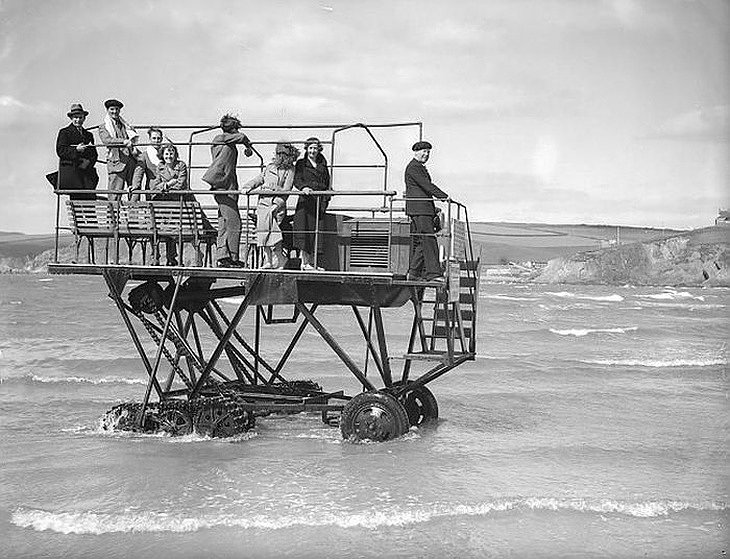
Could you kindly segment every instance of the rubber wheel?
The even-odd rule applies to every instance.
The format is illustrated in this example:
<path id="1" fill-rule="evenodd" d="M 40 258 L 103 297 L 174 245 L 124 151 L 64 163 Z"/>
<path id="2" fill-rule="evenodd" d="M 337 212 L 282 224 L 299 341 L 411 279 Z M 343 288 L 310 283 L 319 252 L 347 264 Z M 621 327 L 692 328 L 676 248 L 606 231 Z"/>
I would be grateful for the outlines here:
<path id="1" fill-rule="evenodd" d="M 411 426 L 423 426 L 436 423 L 438 419 L 438 405 L 435 397 L 431 391 L 425 386 L 418 386 L 414 388 L 409 388 L 410 381 L 403 392 L 398 392 L 398 399 L 405 409 Z M 394 390 L 404 385 L 401 380 L 392 384 Z"/>
<path id="2" fill-rule="evenodd" d="M 340 417 L 340 427 L 343 438 L 350 440 L 370 440 L 380 442 L 396 438 L 406 433 L 409 428 L 408 417 L 405 410 L 399 401 L 391 395 L 381 392 L 369 392 L 359 394 L 351 399 L 345 406 Z"/>

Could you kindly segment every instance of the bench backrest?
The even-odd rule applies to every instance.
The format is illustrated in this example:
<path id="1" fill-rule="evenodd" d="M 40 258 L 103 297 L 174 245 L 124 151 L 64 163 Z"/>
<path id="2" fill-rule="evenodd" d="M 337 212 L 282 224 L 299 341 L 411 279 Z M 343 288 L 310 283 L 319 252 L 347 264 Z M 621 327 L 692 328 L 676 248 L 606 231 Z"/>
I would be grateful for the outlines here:
<path id="1" fill-rule="evenodd" d="M 88 235 L 108 236 L 113 234 L 116 228 L 117 220 L 116 204 L 105 200 L 70 200 L 66 202 L 69 210 L 69 219 L 77 234 L 89 236 Z"/>
<path id="2" fill-rule="evenodd" d="M 154 222 L 152 209 L 148 203 L 142 202 L 130 202 L 120 204 L 118 213 L 119 225 L 119 232 L 123 235 L 152 235 L 154 232 Z"/>
<path id="3" fill-rule="evenodd" d="M 181 208 L 180 203 L 175 201 L 169 202 L 160 202 L 154 201 L 148 203 L 151 209 L 153 222 L 158 234 L 163 235 L 178 235 L 181 230 L 184 237 L 195 236 L 201 234 L 204 230 L 204 218 L 202 210 L 197 202 L 184 202 Z"/>

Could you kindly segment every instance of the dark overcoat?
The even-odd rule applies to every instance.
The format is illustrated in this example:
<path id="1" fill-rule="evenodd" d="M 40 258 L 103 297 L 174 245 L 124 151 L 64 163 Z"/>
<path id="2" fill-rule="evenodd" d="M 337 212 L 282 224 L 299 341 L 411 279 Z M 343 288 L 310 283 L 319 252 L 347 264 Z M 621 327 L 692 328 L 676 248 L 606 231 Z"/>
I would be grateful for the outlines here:
<path id="1" fill-rule="evenodd" d="M 96 188 L 99 180 L 95 167 L 98 157 L 97 149 L 93 146 L 94 142 L 93 135 L 87 130 L 80 131 L 72 123 L 68 126 L 59 130 L 56 145 L 56 151 L 59 158 L 59 190 L 92 190 Z M 83 152 L 79 152 L 74 146 L 81 143 L 92 144 L 84 148 Z"/>
<path id="2" fill-rule="evenodd" d="M 448 198 L 448 195 L 431 182 L 431 178 L 425 166 L 414 158 L 408 164 L 405 170 L 406 202 L 406 214 L 410 216 L 421 215 L 435 216 L 435 207 L 433 202 L 433 198 L 444 199 Z"/>

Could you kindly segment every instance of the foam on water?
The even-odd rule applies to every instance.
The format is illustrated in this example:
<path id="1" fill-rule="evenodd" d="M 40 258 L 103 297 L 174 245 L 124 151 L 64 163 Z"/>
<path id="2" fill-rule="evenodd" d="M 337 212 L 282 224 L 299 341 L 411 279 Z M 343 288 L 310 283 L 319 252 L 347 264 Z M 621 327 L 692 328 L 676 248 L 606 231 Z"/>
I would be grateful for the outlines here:
<path id="1" fill-rule="evenodd" d="M 538 299 L 534 297 L 525 296 L 527 297 L 513 296 L 504 295 L 498 294 L 493 295 L 484 295 L 484 298 L 497 300 L 516 301 L 535 301 Z"/>
<path id="2" fill-rule="evenodd" d="M 436 504 L 413 507 L 390 506 L 358 512 L 350 512 L 339 510 L 324 510 L 315 505 L 308 513 L 291 513 L 280 515 L 255 515 L 248 517 L 239 513 L 206 513 L 195 518 L 166 511 L 139 511 L 119 513 L 108 513 L 87 511 L 55 512 L 23 507 L 13 511 L 11 522 L 18 527 L 67 534 L 92 534 L 158 532 L 191 532 L 218 527 L 231 527 L 247 529 L 276 530 L 298 526 L 309 527 L 325 527 L 374 529 L 385 527 L 414 525 L 449 517 L 485 516 L 513 511 L 565 512 L 621 515 L 642 518 L 664 517 L 683 512 L 725 512 L 729 506 L 723 501 L 689 502 L 678 500 L 630 501 L 603 499 L 565 499 L 546 497 L 528 497 L 497 500 L 473 504 Z"/>
<path id="3" fill-rule="evenodd" d="M 118 384 L 137 385 L 135 384 L 147 385 L 147 380 L 140 378 L 130 378 L 111 376 L 112 377 L 91 378 L 75 376 L 58 377 L 42 376 L 33 374 L 20 377 L 11 377 L 4 380 L 4 382 L 12 381 L 17 379 L 23 382 L 42 383 L 57 383 L 90 384 L 95 385 Z"/>
<path id="4" fill-rule="evenodd" d="M 570 329 L 560 330 L 551 328 L 549 331 L 552 333 L 565 336 L 571 335 L 569 336 L 582 337 L 594 333 L 625 333 L 639 330 L 637 326 L 627 327 L 585 329 Z"/>
<path id="5" fill-rule="evenodd" d="M 639 298 L 642 298 L 658 300 L 674 300 L 672 301 L 691 299 L 702 301 L 706 301 L 704 296 L 695 296 L 688 292 L 667 291 L 662 293 L 656 294 L 652 294 L 638 295 Z"/>
<path id="6" fill-rule="evenodd" d="M 706 367 L 722 365 L 727 365 L 727 360 L 719 358 L 675 358 L 671 359 L 609 359 L 581 360 L 582 363 L 601 365 L 614 366 L 634 366 L 655 368 L 674 367 Z"/>
<path id="7" fill-rule="evenodd" d="M 554 297 L 572 299 L 587 300 L 603 302 L 619 302 L 624 301 L 624 297 L 618 294 L 614 294 L 603 296 L 595 296 L 581 295 L 570 292 L 545 292 L 546 295 L 550 295 Z"/>

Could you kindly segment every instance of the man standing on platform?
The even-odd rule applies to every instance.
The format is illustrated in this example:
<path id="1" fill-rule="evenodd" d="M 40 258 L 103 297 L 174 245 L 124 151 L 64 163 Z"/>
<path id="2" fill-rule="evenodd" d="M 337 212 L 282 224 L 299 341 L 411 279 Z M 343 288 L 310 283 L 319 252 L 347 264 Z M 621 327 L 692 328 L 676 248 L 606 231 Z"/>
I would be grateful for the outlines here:
<path id="1" fill-rule="evenodd" d="M 412 280 L 443 281 L 443 275 L 439 261 L 438 247 L 435 236 L 434 219 L 436 212 L 432 198 L 447 199 L 448 195 L 431 182 L 431 178 L 425 166 L 430 156 L 431 144 L 425 141 L 419 141 L 412 146 L 413 158 L 408 164 L 405 170 L 406 200 L 406 213 L 410 218 L 411 251 L 408 278 Z"/>
<path id="2" fill-rule="evenodd" d="M 213 138 L 211 148 L 212 163 L 201 179 L 210 185 L 211 190 L 219 192 L 214 196 L 218 209 L 217 266 L 224 268 L 236 268 L 246 266 L 239 259 L 239 249 L 241 234 L 241 218 L 238 206 L 238 191 L 239 187 L 236 170 L 238 154 L 237 143 L 245 146 L 244 154 L 249 158 L 253 153 L 249 138 L 239 131 L 242 126 L 239 118 L 226 114 L 221 118 L 220 125 L 222 132 Z"/>
<path id="3" fill-rule="evenodd" d="M 94 143 L 93 134 L 82 127 L 86 117 L 89 113 L 83 109 L 82 104 L 72 104 L 67 116 L 71 119 L 71 124 L 59 130 L 56 145 L 56 151 L 59 158 L 59 173 L 57 185 L 59 190 L 87 190 L 92 191 L 96 188 L 99 178 L 95 168 L 98 156 Z M 95 193 L 73 193 L 69 195 L 71 200 L 95 199 Z"/>
<path id="4" fill-rule="evenodd" d="M 138 164 L 134 146 L 139 133 L 121 116 L 122 102 L 115 99 L 108 99 L 104 104 L 107 111 L 103 122 L 99 127 L 99 136 L 102 142 L 107 148 L 108 191 L 122 191 L 126 187 L 132 190 L 135 171 Z M 116 202 L 121 198 L 121 194 L 109 193 L 109 199 Z"/>

